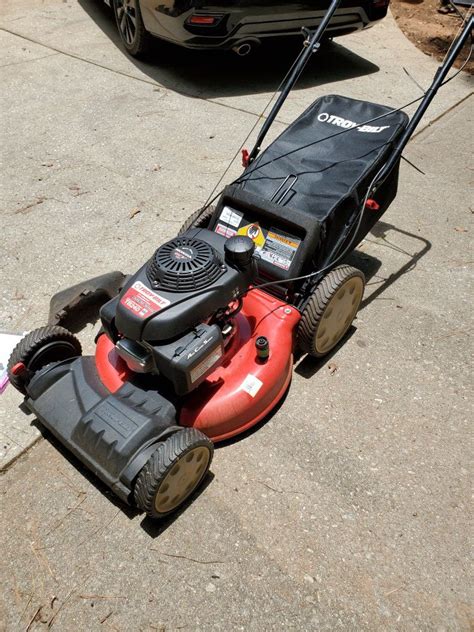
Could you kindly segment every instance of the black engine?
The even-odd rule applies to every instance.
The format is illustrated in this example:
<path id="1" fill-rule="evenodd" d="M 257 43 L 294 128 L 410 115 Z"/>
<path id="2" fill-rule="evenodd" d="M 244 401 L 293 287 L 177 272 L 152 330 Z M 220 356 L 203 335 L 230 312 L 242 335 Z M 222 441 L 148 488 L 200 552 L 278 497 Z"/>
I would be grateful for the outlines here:
<path id="1" fill-rule="evenodd" d="M 238 297 L 245 292 L 256 277 L 256 264 L 253 256 L 255 247 L 250 237 L 237 236 L 230 239 L 205 229 L 192 229 L 159 247 L 152 257 L 126 284 L 119 296 L 104 305 L 101 311 L 102 324 L 107 334 L 115 344 L 118 353 L 127 363 L 130 369 L 138 373 L 153 373 L 162 375 L 170 381 L 179 396 L 196 388 L 222 360 L 226 343 L 233 331 L 232 318 L 238 309 Z"/>

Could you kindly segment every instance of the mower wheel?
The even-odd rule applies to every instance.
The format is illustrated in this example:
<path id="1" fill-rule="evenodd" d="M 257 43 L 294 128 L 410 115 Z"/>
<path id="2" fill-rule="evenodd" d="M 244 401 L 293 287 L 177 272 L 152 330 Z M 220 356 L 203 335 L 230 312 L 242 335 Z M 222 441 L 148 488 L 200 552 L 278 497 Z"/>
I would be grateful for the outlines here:
<path id="1" fill-rule="evenodd" d="M 16 389 L 25 395 L 27 385 L 37 371 L 49 364 L 80 356 L 82 352 L 81 344 L 77 338 L 65 328 L 58 326 L 47 326 L 29 332 L 14 348 L 8 362 L 7 369 L 9 380 Z"/>
<path id="2" fill-rule="evenodd" d="M 204 434 L 194 428 L 184 428 L 166 439 L 163 443 L 159 444 L 157 448 L 140 472 L 134 490 L 134 497 L 136 505 L 151 517 L 157 519 L 165 517 L 177 509 L 197 488 L 205 476 L 210 466 L 213 455 L 213 444 Z"/>
<path id="3" fill-rule="evenodd" d="M 216 207 L 212 205 L 204 209 L 199 209 L 192 214 L 184 223 L 178 233 L 178 237 L 184 233 L 188 230 L 192 228 L 205 228 L 207 227 Z"/>
<path id="4" fill-rule="evenodd" d="M 361 271 L 349 265 L 342 265 L 335 268 L 324 277 L 313 292 L 303 310 L 297 333 L 297 340 L 299 348 L 304 352 L 316 357 L 322 357 L 331 351 L 341 340 L 348 330 L 356 315 L 363 296 L 365 285 L 365 277 Z"/>

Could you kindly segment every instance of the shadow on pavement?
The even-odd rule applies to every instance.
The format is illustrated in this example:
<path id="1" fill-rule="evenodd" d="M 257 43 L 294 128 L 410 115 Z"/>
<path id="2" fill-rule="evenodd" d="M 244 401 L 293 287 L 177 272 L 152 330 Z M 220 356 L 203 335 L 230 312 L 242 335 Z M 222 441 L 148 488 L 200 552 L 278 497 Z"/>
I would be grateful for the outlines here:
<path id="1" fill-rule="evenodd" d="M 160 520 L 155 520 L 147 516 L 145 516 L 140 525 L 145 532 L 153 539 L 157 538 L 169 528 L 192 504 L 207 488 L 212 482 L 215 476 L 210 470 L 204 480 L 199 486 L 197 490 L 175 511 L 167 518 Z"/>
<path id="2" fill-rule="evenodd" d="M 420 259 L 426 255 L 431 250 L 432 244 L 427 239 L 396 227 L 394 225 L 379 221 L 374 227 L 366 239 L 370 244 L 371 240 L 371 235 L 378 238 L 377 245 L 394 250 L 408 257 L 407 262 L 395 272 L 387 278 L 382 278 L 377 281 L 372 282 L 372 285 L 378 284 L 377 289 L 373 290 L 370 295 L 362 301 L 360 310 L 366 308 L 371 302 L 375 300 L 391 286 L 395 282 L 401 277 L 415 269 Z M 407 251 L 390 241 L 388 236 L 389 231 L 393 231 L 416 241 L 421 244 L 421 248 L 413 254 Z M 369 275 L 361 264 L 359 267 L 366 273 L 368 284 L 377 272 L 375 271 Z M 368 254 L 362 253 L 362 259 L 368 258 Z"/>
<path id="3" fill-rule="evenodd" d="M 31 420 L 31 425 L 37 428 L 43 437 L 92 485 L 114 505 L 119 509 L 131 520 L 140 513 L 136 508 L 128 505 L 116 496 L 108 486 L 107 486 L 70 451 L 48 430 L 35 418 Z"/>
<path id="4" fill-rule="evenodd" d="M 272 41 L 265 43 L 251 55 L 245 58 L 240 58 L 232 52 L 222 51 L 195 51 L 157 40 L 146 62 L 129 57 L 130 61 L 143 73 L 164 87 L 185 95 L 208 99 L 271 92 L 277 88 L 302 46 L 302 38 L 281 39 L 277 38 Z M 302 89 L 371 74 L 378 71 L 379 67 L 338 43 L 328 42 L 310 62 L 295 89 Z M 113 13 L 105 4 L 96 0 L 77 0 L 80 6 L 127 58 L 120 40 Z"/>
<path id="5" fill-rule="evenodd" d="M 187 501 L 167 518 L 160 520 L 155 520 L 150 518 L 135 506 L 129 505 L 116 496 L 112 490 L 106 485 L 73 454 L 51 433 L 35 418 L 31 422 L 40 432 L 43 437 L 98 491 L 130 520 L 141 514 L 143 518 L 140 524 L 144 531 L 153 538 L 157 538 L 173 524 L 207 488 L 212 482 L 214 475 L 210 470 L 204 480 L 198 488 L 190 497 Z"/>
<path id="6" fill-rule="evenodd" d="M 324 367 L 324 366 L 329 365 L 328 367 L 331 371 L 331 360 L 337 353 L 342 346 L 344 346 L 357 330 L 357 328 L 352 325 L 341 341 L 328 353 L 324 357 L 316 358 L 308 355 L 300 354 L 295 358 L 295 367 L 294 369 L 297 374 L 306 379 L 310 379 Z"/>
<path id="7" fill-rule="evenodd" d="M 430 242 L 423 237 L 411 233 L 379 220 L 365 240 L 370 243 L 372 235 L 378 239 L 377 245 L 392 249 L 408 257 L 407 262 L 387 278 L 376 276 L 382 264 L 380 260 L 360 250 L 355 250 L 346 258 L 345 262 L 358 268 L 364 272 L 368 286 L 378 286 L 362 301 L 359 311 L 363 310 L 373 301 L 377 299 L 394 283 L 401 277 L 415 269 L 419 260 L 428 253 L 432 246 Z M 295 372 L 307 379 L 312 378 L 322 367 L 326 366 L 342 347 L 358 329 L 352 325 L 348 332 L 337 346 L 325 356 L 319 359 L 308 356 L 303 356 L 295 359 Z M 387 236 L 390 231 L 394 231 L 417 242 L 423 246 L 413 254 L 393 243 Z"/>

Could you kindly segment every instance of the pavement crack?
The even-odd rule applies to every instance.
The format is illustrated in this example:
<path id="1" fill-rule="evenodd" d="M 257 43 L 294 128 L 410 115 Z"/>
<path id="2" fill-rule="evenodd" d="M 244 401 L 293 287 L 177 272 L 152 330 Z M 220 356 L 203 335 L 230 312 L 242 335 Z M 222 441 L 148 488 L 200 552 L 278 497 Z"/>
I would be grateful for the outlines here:
<path id="1" fill-rule="evenodd" d="M 58 615 L 70 599 L 72 595 L 76 589 L 76 587 L 74 587 L 68 594 L 61 604 L 60 605 L 57 610 L 52 616 L 47 624 L 47 628 L 49 629 L 53 626 L 54 622 Z"/>
<path id="2" fill-rule="evenodd" d="M 419 128 L 412 136 L 410 140 L 410 143 L 419 137 L 427 130 L 437 123 L 448 114 L 457 108 L 474 95 L 474 91 L 471 91 L 455 103 L 442 112 L 436 117 L 429 121 L 424 125 Z"/>
<path id="3" fill-rule="evenodd" d="M 26 458 L 32 449 L 43 439 L 42 435 L 39 435 L 35 438 L 34 438 L 30 444 L 26 446 L 17 445 L 21 450 L 3 465 L 0 468 L 0 475 L 3 475 L 7 473 L 11 467 L 15 465 L 20 459 Z"/>
<path id="4" fill-rule="evenodd" d="M 34 62 L 60 54 L 59 52 L 52 52 L 52 53 L 38 57 L 35 57 L 18 61 L 8 63 L 0 65 L 0 68 L 5 68 L 10 66 L 17 65 Z"/>
<path id="5" fill-rule="evenodd" d="M 283 494 L 290 494 L 307 496 L 308 495 L 299 490 L 290 490 L 278 489 L 271 486 L 263 481 L 256 480 L 256 482 L 262 485 L 268 489 L 276 493 Z"/>
<path id="6" fill-rule="evenodd" d="M 47 198 L 43 196 L 38 196 L 34 201 L 14 211 L 14 214 L 26 214 L 32 211 L 35 207 L 44 203 L 48 198 Z"/>
<path id="7" fill-rule="evenodd" d="M 39 605 L 30 620 L 25 630 L 25 632 L 29 632 L 29 631 L 32 627 L 32 626 L 38 619 L 41 611 L 43 607 L 42 605 Z"/>
<path id="8" fill-rule="evenodd" d="M 219 564 L 225 564 L 226 562 L 222 560 L 201 560 L 190 557 L 183 555 L 174 554 L 162 553 L 163 555 L 174 558 L 179 559 L 183 559 L 195 563 L 204 565 Z M 158 549 L 151 548 L 150 550 L 159 552 Z"/>
<path id="9" fill-rule="evenodd" d="M 0 30 L 35 44 L 41 46 L 58 54 L 62 54 L 73 59 L 95 66 L 104 70 L 146 83 L 162 89 L 165 91 L 159 84 L 154 81 L 135 76 L 125 72 L 115 69 L 109 67 L 94 61 L 44 43 L 40 41 L 1 26 Z"/>
<path id="10" fill-rule="evenodd" d="M 93 537 L 101 533 L 110 526 L 110 525 L 115 519 L 119 514 L 121 510 L 119 508 L 114 514 L 111 519 L 104 523 L 103 523 L 93 531 L 83 540 L 78 544 L 76 548 L 77 548 L 88 542 L 92 540 Z"/>

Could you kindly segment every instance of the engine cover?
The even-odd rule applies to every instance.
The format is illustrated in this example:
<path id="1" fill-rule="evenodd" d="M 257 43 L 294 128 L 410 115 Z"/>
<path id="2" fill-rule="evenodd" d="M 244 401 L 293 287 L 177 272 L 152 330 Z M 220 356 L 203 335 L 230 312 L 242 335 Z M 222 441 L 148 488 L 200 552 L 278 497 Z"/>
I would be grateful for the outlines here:
<path id="1" fill-rule="evenodd" d="M 202 289 L 216 282 L 225 273 L 225 266 L 217 253 L 211 245 L 201 239 L 184 236 L 176 238 L 158 248 L 158 249 L 149 262 L 147 268 L 147 276 L 153 288 L 159 290 L 166 290 L 179 293 Z"/>
<path id="2" fill-rule="evenodd" d="M 226 307 L 233 299 L 246 290 L 253 281 L 255 272 L 251 265 L 246 270 L 225 263 L 225 237 L 205 229 L 191 229 L 182 236 L 176 238 L 158 248 L 151 259 L 128 281 L 119 296 L 104 305 L 101 310 L 102 323 L 109 337 L 115 342 L 121 337 L 155 344 L 176 339 L 206 320 L 218 310 Z"/>

